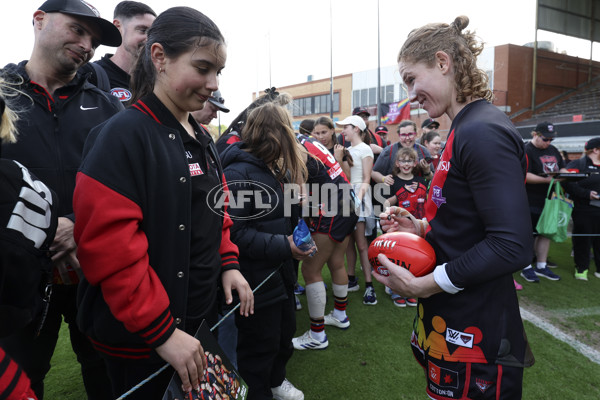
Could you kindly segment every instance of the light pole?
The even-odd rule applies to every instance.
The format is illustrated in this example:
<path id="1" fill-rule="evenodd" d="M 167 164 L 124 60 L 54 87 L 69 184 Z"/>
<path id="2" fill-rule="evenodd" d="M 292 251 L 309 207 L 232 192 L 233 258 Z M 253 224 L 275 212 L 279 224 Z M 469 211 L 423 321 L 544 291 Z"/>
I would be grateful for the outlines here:
<path id="1" fill-rule="evenodd" d="M 334 99 L 333 96 L 333 52 L 332 47 L 333 49 L 332 42 L 332 4 L 331 0 L 329 1 L 330 5 L 330 118 L 333 122 Z"/>

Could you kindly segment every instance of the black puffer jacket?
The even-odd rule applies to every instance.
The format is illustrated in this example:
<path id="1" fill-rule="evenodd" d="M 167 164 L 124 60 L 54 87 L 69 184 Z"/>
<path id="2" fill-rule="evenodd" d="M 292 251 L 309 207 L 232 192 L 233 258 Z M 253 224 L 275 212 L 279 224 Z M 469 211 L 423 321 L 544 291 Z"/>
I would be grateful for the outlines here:
<path id="1" fill-rule="evenodd" d="M 253 289 L 279 267 L 278 271 L 255 293 L 255 308 L 260 308 L 286 298 L 292 292 L 295 278 L 291 248 L 287 238 L 293 232 L 292 218 L 285 216 L 283 184 L 276 178 L 263 161 L 245 151 L 243 142 L 233 143 L 221 156 L 224 172 L 230 192 L 229 214 L 234 223 L 231 229 L 231 239 L 238 246 L 240 270 Z"/>

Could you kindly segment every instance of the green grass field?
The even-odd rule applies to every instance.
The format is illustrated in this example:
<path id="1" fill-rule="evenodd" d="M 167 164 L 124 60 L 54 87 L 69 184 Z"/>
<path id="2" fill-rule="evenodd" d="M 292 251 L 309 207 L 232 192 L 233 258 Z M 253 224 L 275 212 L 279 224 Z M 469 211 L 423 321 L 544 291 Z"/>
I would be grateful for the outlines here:
<path id="1" fill-rule="evenodd" d="M 377 306 L 363 306 L 362 291 L 350 293 L 348 311 L 353 325 L 345 332 L 329 326 L 327 332 L 330 344 L 327 350 L 295 352 L 288 366 L 287 375 L 290 381 L 304 392 L 307 400 L 365 399 L 400 400 L 425 399 L 425 378 L 422 370 L 414 360 L 410 349 L 409 340 L 415 308 L 395 308 L 381 285 L 375 282 L 378 301 Z M 554 282 L 544 279 L 538 284 L 528 283 L 515 273 L 516 278 L 525 288 L 519 294 L 522 307 L 569 335 L 577 341 L 599 352 L 600 348 L 600 280 L 591 274 L 588 282 L 576 281 L 573 277 L 574 270 L 569 241 L 562 244 L 552 244 L 549 258 L 560 266 L 553 271 L 562 276 L 562 281 Z M 568 344 L 557 339 L 555 333 L 550 334 L 526 321 L 525 326 L 537 363 L 525 370 L 523 398 L 529 400 L 600 400 L 600 364 L 591 361 Z M 52 363 L 53 367 L 46 381 L 46 399 L 85 399 L 78 366 L 69 344 L 67 331 L 64 327 Z M 300 296 L 304 308 L 297 312 L 297 335 L 301 334 L 309 328 L 305 296 Z M 332 299 L 328 298 L 327 313 L 332 307 Z M 329 285 L 330 279 L 326 276 L 325 280 Z"/>

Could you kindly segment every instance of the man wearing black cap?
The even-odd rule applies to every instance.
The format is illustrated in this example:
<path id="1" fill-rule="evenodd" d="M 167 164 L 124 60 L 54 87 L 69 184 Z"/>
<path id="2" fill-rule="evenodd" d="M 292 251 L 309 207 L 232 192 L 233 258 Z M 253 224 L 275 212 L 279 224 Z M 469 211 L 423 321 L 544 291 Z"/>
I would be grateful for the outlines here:
<path id="1" fill-rule="evenodd" d="M 39 336 L 35 336 L 37 324 L 32 324 L 12 336 L 2 339 L 2 346 L 23 368 L 31 380 L 32 387 L 38 399 L 42 399 L 44 390 L 43 380 L 50 367 L 50 362 L 57 340 L 63 317 L 69 325 L 71 344 L 82 367 L 82 374 L 88 399 L 110 399 L 110 385 L 103 362 L 87 338 L 78 329 L 75 322 L 77 284 L 80 271 L 73 234 L 73 219 L 72 200 L 76 173 L 81 161 L 84 143 L 90 129 L 106 120 L 123 108 L 118 99 L 90 84 L 78 70 L 93 57 L 95 49 L 100 45 L 120 46 L 122 36 L 113 24 L 101 18 L 95 8 L 85 1 L 75 0 L 48 0 L 33 13 L 34 45 L 30 59 L 17 64 L 9 64 L 4 69 L 5 79 L 14 80 L 18 89 L 26 94 L 15 100 L 18 109 L 24 110 L 17 125 L 20 140 L 13 144 L 2 144 L 2 157 L 16 160 L 27 167 L 57 194 L 59 217 L 57 232 L 51 248 L 54 271 L 53 291 L 47 315 Z"/>
<path id="2" fill-rule="evenodd" d="M 382 138 L 383 142 L 383 146 L 384 148 L 391 143 L 387 140 L 387 136 L 389 132 L 387 127 L 382 125 L 377 127 L 376 128 L 374 133 L 378 135 Z"/>
<path id="3" fill-rule="evenodd" d="M 424 135 L 430 131 L 438 129 L 440 125 L 439 122 L 431 118 L 426 118 L 423 122 L 421 126 L 421 133 L 419 134 L 417 138 L 420 142 L 420 138 Z"/>
<path id="4" fill-rule="evenodd" d="M 557 134 L 555 127 L 552 123 L 546 121 L 538 124 L 532 134 L 532 140 L 525 147 L 528 160 L 528 166 L 526 178 L 526 187 L 535 239 L 534 244 L 534 250 L 536 258 L 536 267 L 530 265 L 521 271 L 521 276 L 528 282 L 539 282 L 539 276 L 554 281 L 560 280 L 560 276 L 553 273 L 547 265 L 547 257 L 550 245 L 550 239 L 535 232 L 535 228 L 543 209 L 549 186 L 553 176 L 560 172 L 568 172 L 564 165 L 564 161 L 558 149 L 551 144 Z"/>
<path id="5" fill-rule="evenodd" d="M 225 100 L 221 95 L 220 91 L 216 90 L 212 95 L 205 104 L 204 108 L 193 112 L 192 115 L 199 124 L 208 125 L 212 122 L 211 121 L 217 117 L 217 112 L 220 111 L 227 113 L 230 111 L 224 104 Z"/>
<path id="6" fill-rule="evenodd" d="M 117 97 L 124 105 L 128 105 L 132 97 L 130 90 L 130 73 L 135 65 L 139 52 L 146 42 L 147 38 L 147 31 L 156 17 L 156 13 L 146 4 L 135 1 L 121 1 L 114 9 L 113 23 L 120 33 L 122 38 L 122 43 L 113 54 L 106 54 L 99 60 L 84 66 L 82 71 L 91 72 L 90 82 L 105 90 L 109 90 L 111 94 Z M 103 69 L 99 71 L 92 65 L 94 64 Z M 108 82 L 100 82 L 106 78 Z M 103 70 L 105 75 L 101 76 Z"/>

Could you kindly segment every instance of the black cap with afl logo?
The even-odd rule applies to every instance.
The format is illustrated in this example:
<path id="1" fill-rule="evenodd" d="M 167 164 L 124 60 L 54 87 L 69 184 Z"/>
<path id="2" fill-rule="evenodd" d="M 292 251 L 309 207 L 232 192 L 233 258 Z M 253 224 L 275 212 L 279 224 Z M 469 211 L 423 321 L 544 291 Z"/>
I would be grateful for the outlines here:
<path id="1" fill-rule="evenodd" d="M 116 47 L 120 46 L 122 39 L 119 30 L 110 22 L 100 17 L 99 11 L 92 5 L 86 1 L 82 0 L 48 0 L 41 5 L 38 9 L 47 13 L 57 12 L 72 15 L 83 17 L 97 24 L 101 32 L 100 44 L 108 46 Z"/>

